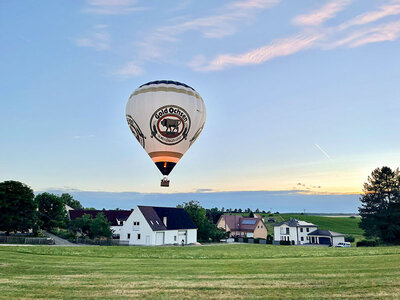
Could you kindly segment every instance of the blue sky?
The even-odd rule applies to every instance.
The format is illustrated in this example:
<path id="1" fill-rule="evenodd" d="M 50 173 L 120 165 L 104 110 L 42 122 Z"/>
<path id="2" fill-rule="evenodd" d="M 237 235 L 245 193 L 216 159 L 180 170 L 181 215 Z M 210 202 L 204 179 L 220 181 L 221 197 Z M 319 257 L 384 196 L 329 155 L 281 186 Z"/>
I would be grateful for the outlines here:
<path id="1" fill-rule="evenodd" d="M 399 121 L 400 71 L 400 1 L 338 0 L 310 1 L 258 0 L 236 1 L 142 1 L 119 0 L 57 1 L 20 1 L 2 0 L 0 4 L 0 138 L 0 180 L 14 179 L 25 182 L 37 191 L 50 190 L 156 193 L 192 193 L 204 189 L 209 192 L 238 191 L 297 191 L 301 194 L 359 194 L 370 172 L 380 166 L 398 167 L 400 159 Z M 171 186 L 169 190 L 160 189 L 158 170 L 131 134 L 124 118 L 125 105 L 130 93 L 143 83 L 158 79 L 169 79 L 181 81 L 195 88 L 204 99 L 207 107 L 207 123 L 202 134 L 171 174 Z"/>

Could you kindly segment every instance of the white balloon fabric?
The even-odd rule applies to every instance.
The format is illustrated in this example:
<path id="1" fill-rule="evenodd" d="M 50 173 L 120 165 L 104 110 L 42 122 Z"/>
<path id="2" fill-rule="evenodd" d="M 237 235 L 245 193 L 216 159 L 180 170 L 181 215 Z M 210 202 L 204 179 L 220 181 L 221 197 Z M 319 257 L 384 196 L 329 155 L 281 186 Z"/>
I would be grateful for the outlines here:
<path id="1" fill-rule="evenodd" d="M 129 127 L 136 138 L 151 158 L 163 175 L 167 176 L 185 153 L 196 140 L 204 127 L 206 119 L 206 108 L 203 99 L 194 89 L 187 85 L 179 82 L 162 80 L 164 81 L 152 81 L 141 86 L 133 92 L 128 101 L 126 108 L 126 116 Z"/>

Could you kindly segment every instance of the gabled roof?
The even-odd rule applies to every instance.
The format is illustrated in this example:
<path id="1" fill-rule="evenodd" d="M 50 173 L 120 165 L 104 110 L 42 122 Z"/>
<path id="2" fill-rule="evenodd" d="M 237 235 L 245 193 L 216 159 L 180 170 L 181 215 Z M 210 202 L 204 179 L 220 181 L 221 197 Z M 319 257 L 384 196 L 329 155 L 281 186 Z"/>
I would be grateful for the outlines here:
<path id="1" fill-rule="evenodd" d="M 245 217 L 241 215 L 223 215 L 220 217 L 225 219 L 226 226 L 227 225 L 231 231 L 244 231 L 253 232 L 256 228 L 259 221 L 262 221 L 262 218 L 255 218 Z"/>
<path id="2" fill-rule="evenodd" d="M 163 207 L 143 206 L 138 206 L 138 208 L 142 213 L 148 223 L 153 231 L 175 230 L 186 229 L 195 229 L 197 228 L 186 211 L 182 208 Z M 164 217 L 167 217 L 167 226 L 164 225 L 163 221 Z"/>
<path id="3" fill-rule="evenodd" d="M 131 214 L 133 210 L 71 210 L 68 212 L 70 220 L 74 220 L 77 218 L 81 218 L 84 214 L 88 214 L 92 216 L 92 218 L 95 218 L 99 213 L 103 213 L 112 226 L 122 226 L 122 224 L 118 224 L 118 221 L 126 221 Z"/>
<path id="4" fill-rule="evenodd" d="M 296 219 L 290 218 L 290 220 L 279 223 L 273 225 L 274 227 L 277 226 L 286 225 L 290 227 L 317 227 L 317 225 L 303 221 L 298 220 Z"/>
<path id="5" fill-rule="evenodd" d="M 335 237 L 346 236 L 343 234 L 339 233 L 328 230 L 324 230 L 318 229 L 308 234 L 308 235 L 317 236 L 324 236 Z"/>

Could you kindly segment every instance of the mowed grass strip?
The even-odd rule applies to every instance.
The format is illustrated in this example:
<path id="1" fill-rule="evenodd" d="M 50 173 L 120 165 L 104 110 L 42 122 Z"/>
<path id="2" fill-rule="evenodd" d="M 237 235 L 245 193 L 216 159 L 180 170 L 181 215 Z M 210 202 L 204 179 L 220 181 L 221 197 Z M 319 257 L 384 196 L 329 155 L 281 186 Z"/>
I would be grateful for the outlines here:
<path id="1" fill-rule="evenodd" d="M 43 246 L 23 247 L 0 247 L 0 299 L 33 298 L 51 299 L 60 298 L 101 298 L 105 299 L 138 297 L 145 299 L 156 298 L 179 299 L 202 298 L 240 298 L 244 299 L 265 298 L 374 298 L 397 298 L 400 294 L 400 247 L 358 248 L 343 249 L 333 248 L 277 246 L 265 245 L 219 245 L 217 246 L 191 247 L 56 247 Z"/>

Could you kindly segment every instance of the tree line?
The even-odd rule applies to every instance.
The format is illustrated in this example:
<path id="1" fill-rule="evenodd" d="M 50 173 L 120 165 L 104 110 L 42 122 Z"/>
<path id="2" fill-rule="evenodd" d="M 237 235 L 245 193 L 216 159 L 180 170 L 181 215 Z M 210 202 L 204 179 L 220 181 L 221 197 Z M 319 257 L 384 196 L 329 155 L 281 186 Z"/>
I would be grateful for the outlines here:
<path id="1" fill-rule="evenodd" d="M 82 205 L 70 195 L 65 193 L 60 196 L 45 192 L 35 196 L 33 191 L 29 186 L 17 181 L 6 181 L 0 183 L 0 231 L 4 231 L 7 235 L 11 232 L 27 232 L 31 229 L 35 235 L 41 229 L 52 231 L 61 229 L 74 236 L 78 235 L 92 237 L 111 237 L 112 233 L 109 222 L 103 214 L 99 214 L 93 219 L 89 214 L 70 222 L 67 216 L 65 204 L 75 209 L 83 209 Z M 400 244 L 400 169 L 393 170 L 387 166 L 373 170 L 363 188 L 363 192 L 360 197 L 361 205 L 358 210 L 361 217 L 359 225 L 364 231 L 365 237 L 385 244 Z M 198 228 L 198 239 L 204 241 L 216 241 L 226 237 L 226 233 L 219 229 L 215 225 L 222 214 L 229 213 L 242 213 L 241 209 L 228 210 L 215 208 L 207 209 L 200 206 L 199 202 L 191 201 L 178 206 L 186 210 Z M 243 212 L 252 217 L 254 213 L 249 209 Z M 258 210 L 254 212 L 266 214 L 271 213 Z"/>
<path id="2" fill-rule="evenodd" d="M 31 231 L 36 237 L 41 229 L 56 233 L 67 238 L 73 238 L 77 236 L 86 236 L 91 238 L 100 237 L 110 238 L 112 235 L 110 225 L 104 214 L 98 214 L 95 219 L 89 215 L 85 215 L 72 221 L 67 218 L 66 204 L 74 209 L 84 209 L 79 201 L 75 199 L 68 193 L 64 193 L 59 196 L 51 193 L 44 192 L 35 196 L 33 190 L 27 185 L 17 181 L 6 181 L 0 183 L 0 231 L 4 231 L 7 236 L 12 232 L 18 232 L 25 233 Z"/>

